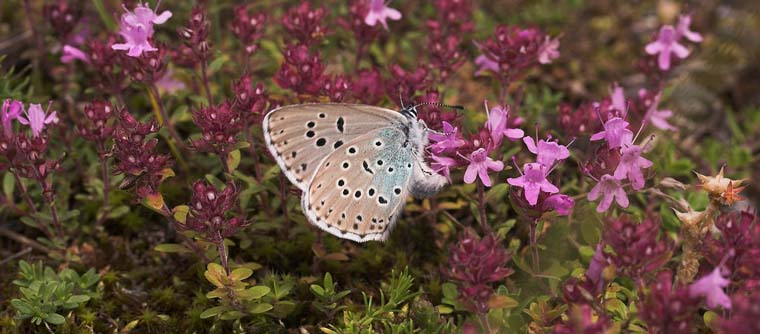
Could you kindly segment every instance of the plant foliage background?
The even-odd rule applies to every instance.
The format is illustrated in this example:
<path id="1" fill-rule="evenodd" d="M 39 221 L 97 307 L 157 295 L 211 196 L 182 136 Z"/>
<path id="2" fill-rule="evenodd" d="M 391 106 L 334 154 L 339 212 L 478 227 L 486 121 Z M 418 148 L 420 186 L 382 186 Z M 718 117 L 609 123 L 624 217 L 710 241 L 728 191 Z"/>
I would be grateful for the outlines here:
<path id="1" fill-rule="evenodd" d="M 140 4 L 136 1 L 14 0 L 0 2 L 0 97 L 3 101 L 0 214 L 0 333 L 757 333 L 760 238 L 757 215 L 760 144 L 760 62 L 760 7 L 753 1 L 481 1 L 459 0 L 409 1 L 168 1 Z M 421 118 L 449 138 L 434 138 L 428 159 L 440 174 L 449 173 L 451 183 L 433 198 L 410 200 L 388 241 L 359 244 L 320 232 L 302 216 L 298 191 L 284 177 L 265 148 L 260 122 L 267 111 L 288 104 L 329 101 L 372 104 L 399 110 L 399 96 L 406 102 L 437 102 L 465 106 L 463 111 L 431 106 L 421 108 Z M 687 15 L 700 40 L 678 35 L 689 56 L 670 55 L 666 67 L 647 46 L 663 39 L 663 25 L 676 25 Z M 546 159 L 544 179 L 559 189 L 540 188 L 533 201 L 522 175 Z M 610 130 L 604 140 L 590 140 L 617 116 L 627 122 L 619 137 L 628 144 L 615 146 Z M 122 18 L 139 7 L 152 10 L 150 20 L 137 24 Z M 639 148 L 651 166 L 626 160 L 629 147 Z M 642 176 L 616 174 L 620 165 L 641 167 Z M 370 25 L 366 17 L 370 12 L 392 16 Z M 124 39 L 142 34 L 150 36 L 141 46 Z M 504 131 L 522 129 L 528 139 Z M 601 183 L 610 188 L 592 196 Z"/>

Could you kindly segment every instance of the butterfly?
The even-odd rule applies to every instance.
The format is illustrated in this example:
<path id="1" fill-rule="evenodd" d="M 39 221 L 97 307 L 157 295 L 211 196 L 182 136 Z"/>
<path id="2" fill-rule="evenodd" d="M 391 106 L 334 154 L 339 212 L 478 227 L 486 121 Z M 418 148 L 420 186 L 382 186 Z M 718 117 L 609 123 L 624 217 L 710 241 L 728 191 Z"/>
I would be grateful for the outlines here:
<path id="1" fill-rule="evenodd" d="M 408 196 L 423 198 L 434 195 L 447 184 L 447 179 L 431 170 L 423 159 L 429 130 L 423 121 L 417 118 L 417 107 L 432 104 L 446 107 L 459 108 L 436 103 L 424 103 L 403 108 L 400 112 L 370 105 L 331 103 L 316 103 L 284 106 L 270 111 L 263 120 L 263 131 L 268 148 L 286 177 L 302 191 L 301 204 L 304 213 L 310 223 L 337 237 L 362 242 L 373 240 L 382 241 L 387 239 L 402 211 Z"/>

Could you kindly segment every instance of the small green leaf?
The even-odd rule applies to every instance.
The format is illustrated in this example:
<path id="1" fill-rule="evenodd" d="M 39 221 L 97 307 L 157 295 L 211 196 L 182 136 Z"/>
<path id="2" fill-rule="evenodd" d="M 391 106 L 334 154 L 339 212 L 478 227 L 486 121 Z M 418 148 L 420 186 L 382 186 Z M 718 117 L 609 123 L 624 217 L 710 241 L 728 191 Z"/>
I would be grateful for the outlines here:
<path id="1" fill-rule="evenodd" d="M 320 286 L 315 284 L 311 284 L 310 287 L 311 291 L 318 296 L 323 297 L 325 296 L 325 292 L 323 288 L 323 287 Z"/>
<path id="2" fill-rule="evenodd" d="M 234 310 L 232 311 L 228 311 L 223 313 L 220 317 L 220 319 L 225 320 L 234 320 L 239 319 L 245 316 L 245 314 L 239 311 Z"/>
<path id="3" fill-rule="evenodd" d="M 78 304 L 86 302 L 90 300 L 90 297 L 86 295 L 76 295 L 69 297 L 66 302 L 69 303 L 74 303 Z"/>
<path id="4" fill-rule="evenodd" d="M 164 244 L 160 244 L 155 246 L 154 249 L 155 250 L 159 252 L 166 253 L 187 253 L 192 251 L 190 250 L 183 245 L 179 244 L 165 243 Z"/>
<path id="5" fill-rule="evenodd" d="M 65 318 L 61 315 L 56 313 L 49 313 L 44 316 L 44 321 L 50 324 L 57 325 L 63 324 L 65 322 Z"/>
<path id="6" fill-rule="evenodd" d="M 268 286 L 255 286 L 248 289 L 252 295 L 252 299 L 258 299 L 268 294 L 271 290 Z"/>
<path id="7" fill-rule="evenodd" d="M 208 72 L 210 73 L 214 73 L 218 71 L 224 64 L 228 59 L 228 57 L 226 54 L 222 54 L 211 62 L 208 67 Z"/>
<path id="8" fill-rule="evenodd" d="M 230 278 L 235 281 L 241 281 L 251 276 L 253 272 L 254 271 L 248 268 L 237 268 L 232 271 L 230 275 Z"/>
<path id="9" fill-rule="evenodd" d="M 15 178 L 14 178 L 12 173 L 8 172 L 6 172 L 3 179 L 3 191 L 7 199 L 13 199 L 13 195 L 15 187 Z"/>
<path id="10" fill-rule="evenodd" d="M 227 306 L 217 306 L 205 310 L 200 314 L 200 318 L 202 319 L 206 319 L 212 317 L 213 317 L 227 310 Z"/>
<path id="11" fill-rule="evenodd" d="M 273 309 L 273 305 L 266 303 L 259 303 L 261 304 L 256 304 L 252 307 L 248 309 L 248 312 L 252 314 L 259 314 L 267 312 Z"/>
<path id="12" fill-rule="evenodd" d="M 162 210 L 165 204 L 164 200 L 161 194 L 157 192 L 155 193 L 148 194 L 142 199 L 142 204 L 150 209 L 162 214 Z"/>
<path id="13" fill-rule="evenodd" d="M 233 150 L 227 155 L 226 159 L 226 163 L 230 173 L 235 171 L 239 165 L 241 160 L 241 154 L 240 150 Z"/>
<path id="14" fill-rule="evenodd" d="M 438 313 L 445 315 L 445 314 L 449 314 L 453 313 L 454 309 L 451 307 L 447 305 L 438 305 L 437 307 Z"/>

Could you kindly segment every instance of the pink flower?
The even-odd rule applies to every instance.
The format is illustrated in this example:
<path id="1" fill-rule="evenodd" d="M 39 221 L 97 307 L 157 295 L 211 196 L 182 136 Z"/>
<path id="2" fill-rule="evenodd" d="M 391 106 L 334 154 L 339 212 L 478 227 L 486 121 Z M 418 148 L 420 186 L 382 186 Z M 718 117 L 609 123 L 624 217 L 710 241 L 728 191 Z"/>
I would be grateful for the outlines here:
<path id="1" fill-rule="evenodd" d="M 697 43 L 701 42 L 704 38 L 698 33 L 690 30 L 691 19 L 691 15 L 680 15 L 678 21 L 676 30 L 679 35 L 684 37 L 690 41 Z"/>
<path id="2" fill-rule="evenodd" d="M 535 205 L 537 202 L 539 194 L 542 191 L 552 194 L 559 192 L 558 188 L 552 184 L 546 179 L 547 173 L 547 167 L 539 163 L 526 163 L 523 168 L 522 175 L 517 178 L 508 178 L 507 182 L 511 185 L 523 188 L 526 199 L 530 205 Z"/>
<path id="3" fill-rule="evenodd" d="M 13 135 L 12 121 L 20 117 L 24 109 L 22 102 L 15 100 L 5 99 L 3 103 L 0 117 L 3 129 L 4 134 L 6 139 L 10 139 Z"/>
<path id="4" fill-rule="evenodd" d="M 457 162 L 455 159 L 443 156 L 440 156 L 433 154 L 431 156 L 432 161 L 431 166 L 435 172 L 444 176 L 451 182 L 450 173 L 450 168 L 457 166 Z"/>
<path id="5" fill-rule="evenodd" d="M 713 309 L 719 305 L 726 309 L 731 309 L 731 301 L 724 291 L 723 289 L 732 283 L 721 275 L 720 265 L 709 274 L 692 283 L 689 287 L 689 293 L 691 297 L 695 297 L 702 296 L 706 298 L 707 306 Z"/>
<path id="6" fill-rule="evenodd" d="M 19 115 L 18 119 L 21 124 L 29 125 L 32 131 L 33 137 L 39 137 L 46 124 L 57 123 L 59 120 L 56 115 L 56 111 L 52 111 L 52 112 L 48 114 L 42 109 L 40 104 L 30 104 L 29 108 L 24 112 L 26 117 L 20 116 Z"/>
<path id="7" fill-rule="evenodd" d="M 669 70 L 671 63 L 671 54 L 675 54 L 680 59 L 686 58 L 689 54 L 689 50 L 684 46 L 678 43 L 679 35 L 671 25 L 665 25 L 660 30 L 657 40 L 646 45 L 645 51 L 651 55 L 659 54 L 658 59 L 658 63 L 661 70 Z"/>
<path id="8" fill-rule="evenodd" d="M 142 25 L 148 28 L 151 36 L 153 32 L 152 28 L 153 24 L 164 24 L 173 14 L 168 10 L 163 12 L 158 16 L 155 11 L 149 8 L 149 4 L 145 3 L 139 3 L 132 13 L 125 9 L 126 13 L 122 15 L 122 20 L 132 26 Z"/>
<path id="9" fill-rule="evenodd" d="M 625 116 L 627 112 L 627 107 L 625 99 L 624 92 L 623 88 L 616 83 L 611 91 L 611 101 L 610 110 L 617 110 L 621 116 Z"/>
<path id="10" fill-rule="evenodd" d="M 559 44 L 559 38 L 552 39 L 548 36 L 545 36 L 545 39 L 543 43 L 539 48 L 538 61 L 541 64 L 548 64 L 561 55 L 558 50 Z"/>
<path id="11" fill-rule="evenodd" d="M 620 147 L 631 143 L 633 139 L 633 133 L 628 128 L 629 123 L 619 117 L 614 117 L 604 122 L 604 130 L 591 136 L 590 140 L 594 141 L 602 139 L 606 140 L 610 149 Z"/>
<path id="12" fill-rule="evenodd" d="M 175 79 L 173 71 L 170 67 L 162 77 L 155 82 L 156 86 L 162 91 L 172 94 L 179 90 L 181 90 L 186 88 L 185 84 L 181 81 Z"/>
<path id="13" fill-rule="evenodd" d="M 488 157 L 488 153 L 484 148 L 480 148 L 471 153 L 469 161 L 470 162 L 465 172 L 464 181 L 469 184 L 474 182 L 477 176 L 485 186 L 490 187 L 491 185 L 491 181 L 488 172 L 490 170 L 500 172 L 504 167 L 503 162 L 499 161 L 495 161 Z"/>
<path id="14" fill-rule="evenodd" d="M 466 141 L 459 137 L 458 132 L 458 128 L 445 121 L 442 121 L 443 133 L 430 132 L 429 137 L 430 140 L 436 142 L 430 146 L 430 150 L 435 154 L 441 154 L 441 153 L 454 150 L 465 145 Z"/>
<path id="15" fill-rule="evenodd" d="M 398 10 L 388 7 L 384 1 L 385 0 L 370 0 L 370 7 L 369 11 L 365 17 L 364 20 L 365 23 L 370 26 L 375 26 L 379 21 L 387 31 L 388 29 L 386 20 L 389 19 L 393 20 L 397 20 L 401 19 L 402 15 Z"/>
<path id="16" fill-rule="evenodd" d="M 614 178 L 620 180 L 621 180 L 627 177 L 631 182 L 633 189 L 636 190 L 641 189 L 644 185 L 644 178 L 641 169 L 651 167 L 653 162 L 642 157 L 641 156 L 641 147 L 636 145 L 627 145 L 621 149 L 621 156 L 620 161 L 614 173 Z"/>
<path id="17" fill-rule="evenodd" d="M 546 198 L 543 202 L 542 208 L 544 211 L 548 211 L 555 210 L 558 214 L 562 216 L 566 216 L 570 214 L 575 203 L 573 198 L 569 196 L 562 194 L 555 194 Z"/>
<path id="18" fill-rule="evenodd" d="M 549 168 L 553 165 L 555 161 L 567 159 L 569 156 L 569 151 L 566 146 L 558 144 L 556 141 L 549 141 L 542 139 L 538 141 L 538 146 L 532 137 L 527 136 L 522 138 L 529 151 L 537 155 L 537 162 Z"/>
<path id="19" fill-rule="evenodd" d="M 158 15 L 145 4 L 138 4 L 133 13 L 127 10 L 121 17 L 120 35 L 125 39 L 125 43 L 118 43 L 111 46 L 113 50 L 128 50 L 127 56 L 138 57 L 144 52 L 158 50 L 151 45 L 149 40 L 152 38 L 154 32 L 153 25 L 165 23 L 172 15 L 170 11 L 165 11 Z"/>
<path id="20" fill-rule="evenodd" d="M 486 123 L 486 127 L 491 135 L 491 138 L 496 146 L 505 136 L 511 140 L 516 140 L 522 138 L 524 134 L 523 130 L 515 128 L 508 128 L 509 107 L 496 106 L 489 110 L 487 103 L 485 100 L 485 107 L 488 115 L 488 119 Z"/>
<path id="21" fill-rule="evenodd" d="M 487 71 L 491 70 L 490 71 L 498 73 L 499 69 L 499 65 L 498 62 L 494 61 L 485 55 L 480 55 L 475 59 L 475 63 L 478 67 L 478 69 L 474 75 L 477 76 L 481 75 Z"/>
<path id="22" fill-rule="evenodd" d="M 589 192 L 587 198 L 591 201 L 596 201 L 601 195 L 603 197 L 596 209 L 597 212 L 602 212 L 607 211 L 614 199 L 620 207 L 627 208 L 629 204 L 629 201 L 620 181 L 609 174 L 604 174 L 594 188 Z"/>
<path id="23" fill-rule="evenodd" d="M 63 46 L 61 60 L 62 63 L 69 63 L 75 60 L 80 60 L 86 63 L 89 63 L 89 59 L 85 53 L 81 50 L 73 46 L 67 44 Z"/>
<path id="24" fill-rule="evenodd" d="M 656 94 L 647 112 L 646 116 L 651 122 L 654 126 L 660 129 L 665 130 L 675 130 L 677 129 L 666 121 L 672 116 L 673 112 L 670 110 L 659 110 L 657 109 L 660 99 L 660 94 Z"/>

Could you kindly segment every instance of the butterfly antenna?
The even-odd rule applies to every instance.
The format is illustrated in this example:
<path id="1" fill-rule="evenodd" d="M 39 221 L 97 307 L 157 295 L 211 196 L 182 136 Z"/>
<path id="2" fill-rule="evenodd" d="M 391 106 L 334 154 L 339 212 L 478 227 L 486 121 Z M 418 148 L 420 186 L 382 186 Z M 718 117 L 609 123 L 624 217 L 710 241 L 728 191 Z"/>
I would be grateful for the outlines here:
<path id="1" fill-rule="evenodd" d="M 459 110 L 464 110 L 464 107 L 460 105 L 450 105 L 437 102 L 423 102 L 413 106 L 412 108 L 416 108 L 422 106 L 433 105 L 438 107 L 442 107 Z"/>
<path id="2" fill-rule="evenodd" d="M 398 90 L 399 98 L 402 109 L 406 109 L 406 107 L 404 106 L 402 94 L 401 87 L 399 86 Z"/>

